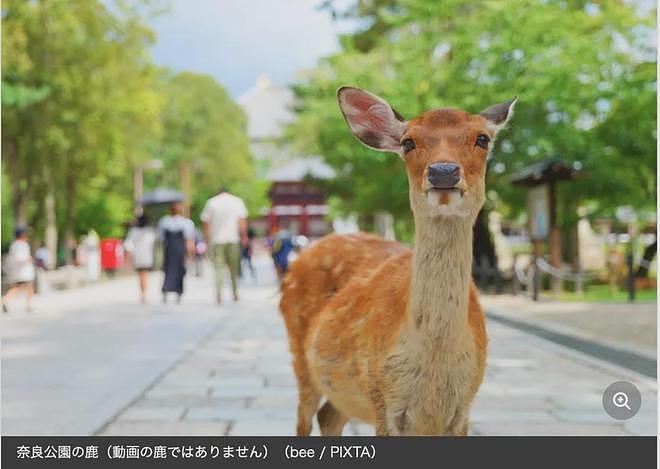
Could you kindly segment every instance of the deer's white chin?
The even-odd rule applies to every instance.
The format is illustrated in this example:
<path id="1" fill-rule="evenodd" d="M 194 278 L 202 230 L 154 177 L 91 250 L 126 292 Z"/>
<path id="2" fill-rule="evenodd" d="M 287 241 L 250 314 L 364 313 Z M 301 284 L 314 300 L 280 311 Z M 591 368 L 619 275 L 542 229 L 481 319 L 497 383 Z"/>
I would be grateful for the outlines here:
<path id="1" fill-rule="evenodd" d="M 464 204 L 463 198 L 465 193 L 459 189 L 437 189 L 433 188 L 426 192 L 426 199 L 431 208 L 433 215 L 450 216 L 455 216 L 464 217 L 469 213 Z"/>

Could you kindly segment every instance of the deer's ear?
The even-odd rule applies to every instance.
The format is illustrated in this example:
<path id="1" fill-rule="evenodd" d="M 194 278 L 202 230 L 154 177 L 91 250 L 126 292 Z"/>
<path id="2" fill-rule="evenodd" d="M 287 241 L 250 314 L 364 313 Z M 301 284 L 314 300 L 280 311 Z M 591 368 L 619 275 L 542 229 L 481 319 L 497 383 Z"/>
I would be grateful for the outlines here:
<path id="1" fill-rule="evenodd" d="M 338 89 L 337 95 L 340 108 L 347 123 L 352 132 L 362 143 L 371 148 L 382 151 L 401 152 L 400 140 L 406 128 L 405 119 L 399 114 L 384 100 L 366 91 L 352 87 L 345 86 Z"/>
<path id="2" fill-rule="evenodd" d="M 495 134 L 505 127 L 508 121 L 509 121 L 513 114 L 514 107 L 518 99 L 517 96 L 508 101 L 494 105 L 481 112 L 480 115 L 486 119 L 489 127 Z"/>

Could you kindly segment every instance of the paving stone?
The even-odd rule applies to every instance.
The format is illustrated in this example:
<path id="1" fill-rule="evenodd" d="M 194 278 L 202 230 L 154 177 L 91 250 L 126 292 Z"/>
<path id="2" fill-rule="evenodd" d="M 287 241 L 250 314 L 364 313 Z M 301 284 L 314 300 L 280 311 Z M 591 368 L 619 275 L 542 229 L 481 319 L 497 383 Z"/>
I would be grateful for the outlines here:
<path id="1" fill-rule="evenodd" d="M 641 436 L 657 436 L 657 419 L 651 415 L 645 415 L 641 416 L 638 414 L 629 420 L 624 422 L 623 426 L 626 431 L 634 435 Z"/>
<path id="2" fill-rule="evenodd" d="M 210 396 L 211 388 L 204 387 L 202 388 L 195 388 L 176 386 L 155 386 L 147 391 L 144 396 L 147 398 L 190 399 L 204 399 Z"/>
<path id="3" fill-rule="evenodd" d="M 498 410 L 484 410 L 473 412 L 471 414 L 471 420 L 475 423 L 507 422 L 512 423 L 519 422 L 542 423 L 546 423 L 550 425 L 557 423 L 558 419 L 549 412 L 539 411 L 516 411 L 505 408 L 501 408 Z"/>
<path id="4" fill-rule="evenodd" d="M 514 422 L 496 422 L 490 423 L 472 424 L 470 431 L 471 435 L 494 436 L 621 436 L 632 435 L 619 424 L 606 425 L 574 424 L 572 423 L 555 423 L 551 425 L 544 423 Z"/>
<path id="5" fill-rule="evenodd" d="M 296 391 L 292 388 L 278 387 L 272 387 L 254 386 L 250 387 L 238 386 L 221 386 L 212 388 L 211 395 L 213 397 L 247 397 L 256 398 L 262 396 L 287 396 L 296 395 Z"/>
<path id="6" fill-rule="evenodd" d="M 478 394 L 472 407 L 472 412 L 478 412 L 482 410 L 497 409 L 511 409 L 517 411 L 549 411 L 557 408 L 557 405 L 553 403 L 550 399 L 528 399 L 522 398 L 514 399 L 510 397 L 488 396 Z"/>
<path id="7" fill-rule="evenodd" d="M 230 422 L 191 422 L 187 421 L 167 422 L 125 422 L 119 421 L 111 424 L 100 433 L 100 435 L 108 436 L 113 435 L 121 435 L 132 436 L 137 435 L 164 436 L 225 436 Z"/>
<path id="8" fill-rule="evenodd" d="M 185 420 L 197 421 L 214 420 L 233 421 L 256 420 L 260 421 L 274 419 L 274 420 L 285 419 L 290 419 L 292 414 L 285 409 L 281 408 L 223 407 L 216 406 L 214 407 L 193 407 L 189 409 L 185 416 Z"/>
<path id="9" fill-rule="evenodd" d="M 187 397 L 179 395 L 172 396 L 154 397 L 144 397 L 138 400 L 134 405 L 140 407 L 148 408 L 169 407 L 182 406 L 186 408 L 198 406 L 245 407 L 250 400 L 242 397 L 234 398 L 213 398 L 209 396 L 199 397 Z"/>
<path id="10" fill-rule="evenodd" d="M 295 420 L 265 420 L 261 421 L 257 420 L 246 420 L 242 421 L 233 422 L 229 430 L 229 436 L 295 436 L 296 424 Z"/>
<path id="11" fill-rule="evenodd" d="M 375 430 L 373 426 L 369 424 L 357 420 L 353 420 L 349 422 L 346 428 L 349 429 L 351 434 L 355 436 L 375 436 Z M 347 431 L 346 434 L 350 434 Z"/>
<path id="12" fill-rule="evenodd" d="M 179 420 L 184 413 L 186 409 L 185 407 L 170 407 L 164 406 L 154 407 L 132 406 L 121 414 L 118 419 L 120 421 L 174 421 Z"/>
<path id="13" fill-rule="evenodd" d="M 262 376 L 267 386 L 297 387 L 297 382 L 292 372 L 276 373 L 278 372 L 270 372 L 268 373 L 264 373 Z"/>
<path id="14" fill-rule="evenodd" d="M 264 386 L 264 379 L 256 376 L 252 377 L 235 377 L 221 376 L 215 375 L 217 376 L 196 379 L 180 380 L 169 376 L 160 383 L 165 386 L 188 388 L 211 388 L 234 387 L 241 387 L 250 388 L 255 387 L 259 388 Z"/>
<path id="15" fill-rule="evenodd" d="M 297 391 L 293 391 L 290 395 L 281 395 L 259 396 L 250 400 L 249 407 L 254 408 L 260 408 L 283 407 L 290 410 L 294 414 L 295 414 L 298 402 Z"/>

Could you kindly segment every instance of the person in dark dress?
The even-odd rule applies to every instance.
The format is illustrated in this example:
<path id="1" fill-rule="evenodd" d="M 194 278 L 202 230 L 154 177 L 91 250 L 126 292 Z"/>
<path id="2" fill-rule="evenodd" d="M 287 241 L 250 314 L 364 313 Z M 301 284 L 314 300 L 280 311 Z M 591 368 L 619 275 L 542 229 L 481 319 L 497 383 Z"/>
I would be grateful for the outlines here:
<path id="1" fill-rule="evenodd" d="M 170 214 L 160 220 L 158 226 L 158 233 L 163 245 L 163 262 L 164 280 L 162 290 L 164 303 L 168 292 L 173 292 L 177 294 L 177 302 L 179 302 L 183 293 L 183 283 L 186 272 L 186 257 L 194 257 L 194 224 L 191 220 L 181 215 L 182 207 L 181 202 L 176 202 L 170 205 Z"/>
<path id="2" fill-rule="evenodd" d="M 239 265 L 239 276 L 243 277 L 243 261 L 245 260 L 247 264 L 251 274 L 252 278 L 256 280 L 256 272 L 252 262 L 253 242 L 255 237 L 255 233 L 253 229 L 248 224 L 247 233 L 247 238 L 248 240 L 246 244 L 241 246 L 241 261 Z"/>

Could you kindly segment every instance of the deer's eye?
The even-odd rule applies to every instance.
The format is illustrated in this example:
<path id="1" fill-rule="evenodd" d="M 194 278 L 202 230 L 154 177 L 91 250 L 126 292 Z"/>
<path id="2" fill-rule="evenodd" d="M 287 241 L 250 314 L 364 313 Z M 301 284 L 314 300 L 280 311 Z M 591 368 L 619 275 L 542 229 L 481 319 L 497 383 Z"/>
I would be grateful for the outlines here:
<path id="1" fill-rule="evenodd" d="M 405 138 L 401 143 L 404 153 L 407 153 L 415 148 L 415 144 L 413 140 L 410 138 Z"/>
<path id="2" fill-rule="evenodd" d="M 479 134 L 476 139 L 475 144 L 475 146 L 478 146 L 484 149 L 488 149 L 488 145 L 490 141 L 490 139 L 487 135 L 483 134 Z"/>

